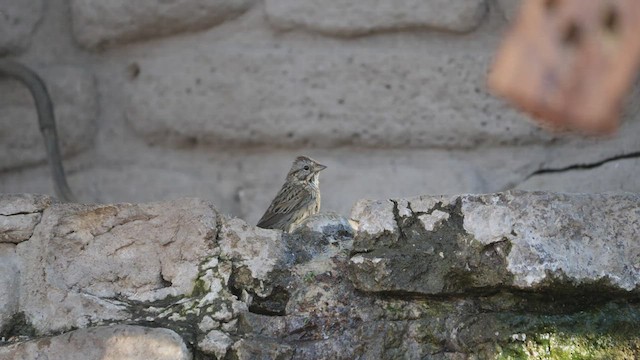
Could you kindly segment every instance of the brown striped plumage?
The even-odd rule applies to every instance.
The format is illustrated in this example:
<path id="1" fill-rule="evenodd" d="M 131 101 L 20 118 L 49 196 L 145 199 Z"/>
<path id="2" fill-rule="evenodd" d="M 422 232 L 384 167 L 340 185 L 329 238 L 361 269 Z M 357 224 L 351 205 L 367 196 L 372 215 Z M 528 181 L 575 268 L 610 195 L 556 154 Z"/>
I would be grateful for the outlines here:
<path id="1" fill-rule="evenodd" d="M 284 184 L 258 223 L 257 227 L 272 229 L 279 229 L 288 232 L 290 232 L 307 218 L 320 210 L 321 199 L 319 185 L 319 172 L 327 167 L 306 156 L 299 156 L 294 162 L 287 176 Z"/>

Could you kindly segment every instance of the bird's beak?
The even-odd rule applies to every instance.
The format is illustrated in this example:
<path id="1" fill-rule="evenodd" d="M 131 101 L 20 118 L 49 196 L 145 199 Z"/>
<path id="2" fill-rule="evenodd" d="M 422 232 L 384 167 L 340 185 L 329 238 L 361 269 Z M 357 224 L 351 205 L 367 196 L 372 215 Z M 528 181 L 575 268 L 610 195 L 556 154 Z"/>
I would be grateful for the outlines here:
<path id="1" fill-rule="evenodd" d="M 327 166 L 321 164 L 317 164 L 315 165 L 316 171 L 317 172 L 319 172 L 327 168 Z"/>

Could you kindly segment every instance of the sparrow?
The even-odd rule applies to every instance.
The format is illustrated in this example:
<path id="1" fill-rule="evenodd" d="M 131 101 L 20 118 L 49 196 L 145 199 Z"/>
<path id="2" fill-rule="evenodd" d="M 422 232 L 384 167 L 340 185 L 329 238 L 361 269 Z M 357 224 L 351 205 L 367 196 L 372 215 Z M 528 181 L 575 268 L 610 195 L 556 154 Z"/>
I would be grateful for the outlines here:
<path id="1" fill-rule="evenodd" d="M 257 227 L 268 229 L 278 229 L 288 232 L 292 231 L 310 216 L 319 212 L 321 204 L 321 196 L 319 186 L 319 172 L 327 167 L 310 158 L 305 156 L 299 156 L 294 161 L 291 168 L 287 174 L 285 182 L 258 223 Z"/>

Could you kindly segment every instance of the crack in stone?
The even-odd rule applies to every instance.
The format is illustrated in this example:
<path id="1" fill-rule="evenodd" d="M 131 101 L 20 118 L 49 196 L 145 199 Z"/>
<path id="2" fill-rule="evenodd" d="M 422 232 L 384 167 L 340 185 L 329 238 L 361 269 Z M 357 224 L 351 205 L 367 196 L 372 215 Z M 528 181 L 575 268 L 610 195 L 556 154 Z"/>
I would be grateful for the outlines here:
<path id="1" fill-rule="evenodd" d="M 42 214 L 44 210 L 40 211 L 21 211 L 13 213 L 0 213 L 0 216 L 8 216 L 6 217 L 22 215 L 38 214 Z"/>
<path id="2" fill-rule="evenodd" d="M 136 244 L 136 241 L 132 241 L 128 243 L 121 246 L 117 248 L 110 254 L 108 255 L 114 255 L 120 251 L 130 247 Z"/>
<path id="3" fill-rule="evenodd" d="M 216 245 L 220 243 L 221 237 L 222 229 L 224 218 L 221 214 L 216 211 L 216 216 L 215 235 L 213 239 L 213 240 Z"/>
<path id="4" fill-rule="evenodd" d="M 108 233 L 114 230 L 115 228 L 127 225 L 127 224 L 132 223 L 138 221 L 143 221 L 147 222 L 159 217 L 156 215 L 140 214 L 136 214 L 129 217 L 122 219 L 116 223 L 111 225 L 108 225 L 104 231 L 97 232 L 96 234 L 92 234 L 94 238 Z"/>
<path id="5" fill-rule="evenodd" d="M 509 182 L 497 191 L 502 192 L 510 190 L 536 176 L 574 171 L 582 171 L 594 169 L 604 165 L 608 163 L 622 160 L 640 158 L 640 151 L 636 151 L 630 153 L 613 156 L 596 162 L 570 165 L 558 168 L 541 168 L 529 174 L 522 179 Z"/>
<path id="6" fill-rule="evenodd" d="M 399 210 L 398 201 L 396 201 L 391 199 L 388 201 L 390 201 L 394 204 L 393 209 L 393 214 L 399 234 L 399 240 L 403 241 L 407 240 L 407 236 L 403 228 L 402 220 L 399 214 Z"/>
<path id="7" fill-rule="evenodd" d="M 630 153 L 618 155 L 608 158 L 592 163 L 587 163 L 570 165 L 565 167 L 557 168 L 545 168 L 539 169 L 535 171 L 526 177 L 523 181 L 525 181 L 535 176 L 547 174 L 567 172 L 570 171 L 575 171 L 588 170 L 596 168 L 611 162 L 628 159 L 640 158 L 640 151 Z"/>

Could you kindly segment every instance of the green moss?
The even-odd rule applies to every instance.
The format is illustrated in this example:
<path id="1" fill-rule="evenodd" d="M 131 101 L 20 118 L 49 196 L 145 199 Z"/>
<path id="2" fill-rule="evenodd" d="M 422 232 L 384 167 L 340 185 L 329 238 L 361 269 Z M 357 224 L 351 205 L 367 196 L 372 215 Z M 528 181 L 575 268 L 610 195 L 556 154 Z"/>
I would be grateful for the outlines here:
<path id="1" fill-rule="evenodd" d="M 519 329 L 513 333 L 525 333 L 527 338 L 523 341 L 512 340 L 501 344 L 501 349 L 495 357 L 499 359 L 590 360 L 623 359 L 635 359 L 640 358 L 640 312 L 636 304 L 623 302 L 612 302 L 586 311 L 561 315 L 505 315 L 500 319 L 508 324 L 509 329 Z"/>
<path id="2" fill-rule="evenodd" d="M 197 278 L 194 283 L 193 289 L 191 295 L 189 296 L 194 297 L 199 297 L 205 295 L 209 290 L 204 280 L 200 278 Z"/>
<path id="3" fill-rule="evenodd" d="M 422 314 L 423 314 L 430 318 L 438 318 L 445 317 L 455 312 L 455 303 L 446 301 L 422 300 L 419 307 Z"/>
<path id="4" fill-rule="evenodd" d="M 495 359 L 502 360 L 537 359 L 552 360 L 592 360 L 625 359 L 636 359 L 640 354 L 640 339 L 626 339 L 609 335 L 571 335 L 563 333 L 542 333 L 529 336 L 524 342 L 511 343 L 504 347 Z"/>
<path id="5" fill-rule="evenodd" d="M 429 345 L 436 349 L 440 347 L 443 341 L 446 336 L 446 330 L 443 322 L 420 322 L 415 328 L 416 337 L 420 342 L 422 344 Z"/>
<path id="6" fill-rule="evenodd" d="M 303 281 L 308 284 L 315 282 L 316 278 L 316 276 L 314 272 L 310 271 L 306 273 L 303 278 Z"/>
<path id="7" fill-rule="evenodd" d="M 35 337 L 37 333 L 36 329 L 30 323 L 23 312 L 19 312 L 12 317 L 0 330 L 0 339 L 2 338 L 9 339 L 13 337 L 25 336 L 28 337 Z"/>

